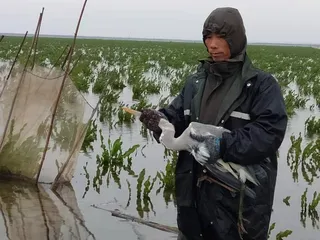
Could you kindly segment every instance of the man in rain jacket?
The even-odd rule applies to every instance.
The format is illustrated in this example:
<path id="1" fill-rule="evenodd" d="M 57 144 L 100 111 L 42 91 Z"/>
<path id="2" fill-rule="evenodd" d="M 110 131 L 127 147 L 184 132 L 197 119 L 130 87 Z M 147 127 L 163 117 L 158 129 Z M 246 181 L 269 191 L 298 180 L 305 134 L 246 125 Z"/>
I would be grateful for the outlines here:
<path id="1" fill-rule="evenodd" d="M 201 60 L 196 73 L 188 77 L 182 90 L 169 106 L 160 110 L 176 128 L 176 136 L 178 136 L 188 127 L 190 120 L 222 127 L 229 129 L 232 133 L 224 133 L 222 138 L 217 141 L 220 157 L 227 162 L 233 162 L 244 165 L 254 165 L 256 177 L 260 181 L 260 186 L 247 184 L 256 192 L 256 199 L 244 197 L 243 219 L 249 220 L 243 223 L 247 233 L 243 234 L 243 239 L 258 240 L 266 240 L 271 216 L 277 173 L 277 151 L 283 141 L 287 124 L 287 117 L 284 100 L 279 86 L 275 78 L 270 74 L 258 69 L 254 68 L 246 52 L 247 42 L 243 20 L 238 10 L 233 8 L 216 8 L 206 19 L 203 26 L 203 41 L 210 56 L 206 60 Z M 197 184 L 200 177 L 208 174 L 204 168 L 196 162 L 190 153 L 181 150 L 177 161 L 175 179 L 177 207 L 177 223 L 181 233 L 178 238 L 183 239 L 233 240 L 240 239 L 237 223 L 239 204 L 239 194 L 231 192 L 222 186 L 214 182 L 206 181 Z M 144 123 L 148 126 L 147 119 Z M 155 136 L 160 134 L 155 132 Z"/>

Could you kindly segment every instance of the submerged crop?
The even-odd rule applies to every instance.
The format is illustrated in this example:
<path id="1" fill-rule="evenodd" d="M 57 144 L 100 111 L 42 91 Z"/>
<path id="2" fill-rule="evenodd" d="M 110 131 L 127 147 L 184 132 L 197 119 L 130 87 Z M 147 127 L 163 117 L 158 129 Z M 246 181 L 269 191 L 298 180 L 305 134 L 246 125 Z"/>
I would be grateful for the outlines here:
<path id="1" fill-rule="evenodd" d="M 198 59 L 202 59 L 208 55 L 202 43 L 191 43 L 113 40 L 78 39 L 71 68 L 71 77 L 75 85 L 82 93 L 84 97 L 101 101 L 96 117 L 89 126 L 82 148 L 87 163 L 83 168 L 87 182 L 85 192 L 93 190 L 100 194 L 102 188 L 108 189 L 111 185 L 121 189 L 129 196 L 125 207 L 133 206 L 139 216 L 143 217 L 150 212 L 156 213 L 158 206 L 153 204 L 154 199 L 160 196 L 167 207 L 175 202 L 175 185 L 174 176 L 178 153 L 168 151 L 155 142 L 149 131 L 133 116 L 122 111 L 123 105 L 137 110 L 162 107 L 169 104 L 180 92 L 188 75 L 195 72 L 199 63 Z M 273 219 L 270 228 L 272 235 L 275 228 L 278 232 L 273 239 L 280 239 L 293 237 L 305 228 L 309 229 L 318 227 L 319 193 L 311 188 L 318 182 L 320 165 L 319 143 L 320 69 L 320 50 L 308 47 L 280 46 L 248 46 L 248 53 L 255 66 L 271 73 L 278 81 L 284 96 L 289 118 L 289 131 L 286 137 L 286 144 L 279 152 L 279 176 L 288 171 L 290 174 L 285 183 L 295 189 L 296 195 L 289 195 L 279 181 L 277 194 L 281 196 L 276 203 L 275 208 L 301 208 L 301 213 L 295 220 L 302 223 L 302 230 L 279 228 L 275 222 L 284 219 Z M 66 46 L 71 44 L 71 39 L 39 38 L 37 60 L 38 65 L 50 67 L 64 67 L 64 62 L 67 52 L 63 52 Z M 0 44 L 0 61 L 12 61 L 21 41 L 20 37 L 5 37 Z M 28 37 L 18 60 L 24 61 L 27 53 L 26 49 L 30 46 L 32 39 Z M 308 184 L 308 192 L 302 187 L 298 184 Z M 307 218 L 311 219 L 311 224 L 307 224 Z M 297 207 L 297 200 L 302 204 Z"/>

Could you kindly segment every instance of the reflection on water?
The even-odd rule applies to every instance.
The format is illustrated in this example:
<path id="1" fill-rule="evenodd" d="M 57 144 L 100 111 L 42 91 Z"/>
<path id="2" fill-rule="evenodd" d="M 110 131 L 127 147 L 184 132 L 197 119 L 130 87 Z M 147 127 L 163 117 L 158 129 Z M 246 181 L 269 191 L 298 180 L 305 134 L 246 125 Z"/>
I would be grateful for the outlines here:
<path id="1" fill-rule="evenodd" d="M 48 239 L 52 240 L 59 239 L 96 239 L 94 235 L 85 225 L 82 214 L 78 206 L 74 191 L 71 184 L 60 185 L 55 192 L 51 190 L 49 185 L 42 185 L 36 186 L 27 182 L 17 181 L 0 180 L 0 205 L 2 221 L 1 225 L 5 228 L 3 232 L 7 239 Z M 6 239 L 2 237 L 1 239 Z"/>

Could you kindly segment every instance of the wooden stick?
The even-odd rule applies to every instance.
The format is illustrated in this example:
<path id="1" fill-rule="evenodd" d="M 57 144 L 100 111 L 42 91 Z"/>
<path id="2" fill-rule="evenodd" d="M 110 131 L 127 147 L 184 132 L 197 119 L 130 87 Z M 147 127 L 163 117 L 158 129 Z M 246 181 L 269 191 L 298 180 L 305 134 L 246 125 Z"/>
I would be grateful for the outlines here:
<path id="1" fill-rule="evenodd" d="M 53 129 L 53 126 L 56 115 L 56 110 L 57 112 L 58 105 L 62 92 L 65 82 L 69 72 L 70 64 L 72 60 L 72 57 L 75 46 L 76 41 L 78 32 L 84 11 L 86 6 L 87 0 L 85 0 L 82 8 L 78 22 L 74 36 L 73 40 L 68 57 L 67 65 L 66 68 L 65 73 L 62 80 L 61 86 L 58 93 L 52 113 L 50 124 L 44 148 L 42 158 L 40 162 L 39 169 L 38 173 L 36 177 L 36 182 L 40 181 L 39 180 L 39 177 L 42 170 L 43 164 L 49 147 L 49 143 Z M 66 167 L 69 162 L 71 154 L 69 157 L 62 167 L 62 170 L 59 171 L 57 176 L 56 177 L 54 182 L 53 187 L 58 179 L 59 179 Z"/>
<path id="2" fill-rule="evenodd" d="M 179 231 L 177 227 L 173 227 L 165 225 L 164 225 L 150 221 L 145 220 L 134 216 L 119 212 L 121 211 L 117 209 L 113 210 L 105 209 L 97 206 L 93 204 L 91 206 L 97 209 L 103 210 L 111 213 L 112 216 L 118 217 L 124 219 L 129 220 L 142 224 L 146 225 L 153 228 L 167 232 L 176 233 L 177 235 Z"/>
<path id="3" fill-rule="evenodd" d="M 44 8 L 42 8 L 42 12 L 40 14 L 39 21 L 35 34 L 34 38 L 35 38 L 33 53 L 33 59 L 32 63 L 31 70 L 33 70 L 35 64 L 36 54 L 38 42 L 40 29 L 41 27 L 42 20 L 44 11 Z"/>
<path id="4" fill-rule="evenodd" d="M 23 39 L 21 43 L 18 51 L 13 62 L 11 66 L 11 68 L 8 75 L 7 74 L 6 80 L 8 80 L 16 63 L 19 55 L 25 42 L 28 32 L 28 30 L 25 34 Z M 3 91 L 4 90 L 6 85 L 5 85 L 0 95 L 1 98 Z"/>

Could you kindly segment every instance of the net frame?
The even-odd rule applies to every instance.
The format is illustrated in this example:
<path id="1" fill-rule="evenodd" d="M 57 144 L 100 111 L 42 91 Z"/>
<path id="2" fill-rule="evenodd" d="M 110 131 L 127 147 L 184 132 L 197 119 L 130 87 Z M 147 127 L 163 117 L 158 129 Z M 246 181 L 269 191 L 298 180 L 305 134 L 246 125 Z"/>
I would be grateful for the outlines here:
<path id="1" fill-rule="evenodd" d="M 14 88 L 17 83 L 16 91 L 12 100 L 11 106 L 4 129 L 2 138 L 0 140 L 0 152 L 5 147 L 6 139 L 10 133 L 11 128 L 10 121 L 14 119 L 12 116 L 17 105 L 17 101 L 23 92 L 22 86 L 26 85 L 27 78 L 30 74 L 36 77 L 48 80 L 51 76 L 51 80 L 53 80 L 52 76 L 56 69 L 50 69 L 47 77 L 37 75 L 37 70 L 39 67 L 35 65 L 38 39 L 43 16 L 44 9 L 43 7 L 38 20 L 36 29 L 26 62 L 23 67 L 19 66 L 16 66 L 17 59 L 25 42 L 28 32 L 26 32 L 19 49 L 4 83 L 0 95 L 0 99 L 3 97 L 8 86 Z M 56 98 L 54 102 L 50 123 L 38 171 L 37 172 L 36 177 L 32 176 L 25 176 L 26 174 L 14 174 L 9 177 L 31 180 L 38 183 L 41 174 L 46 163 L 46 157 L 48 153 L 54 130 L 55 122 L 57 118 L 57 113 L 61 105 L 63 93 L 67 84 L 72 88 L 76 89 L 69 75 L 70 75 L 71 71 L 69 71 L 71 63 L 78 31 L 81 20 L 87 1 L 85 0 L 83 6 L 79 19 L 76 31 L 73 40 L 73 42 L 61 67 L 62 81 Z M 52 189 L 56 189 L 60 183 L 69 182 L 73 175 L 75 168 L 77 157 L 80 151 L 89 123 L 95 114 L 101 99 L 99 101 L 93 109 L 89 118 L 83 125 L 81 129 L 76 132 L 77 137 L 72 146 L 67 157 L 60 167 L 57 174 L 52 182 Z M 14 74 L 11 73 L 15 70 L 16 75 L 19 75 L 19 70 L 21 73 L 18 82 L 11 81 L 14 79 Z M 32 56 L 33 52 L 33 56 L 31 64 L 31 71 L 28 70 L 29 61 Z M 66 47 L 55 64 L 56 65 L 68 47 L 67 45 Z M 62 71 L 65 65 L 66 69 Z"/>

